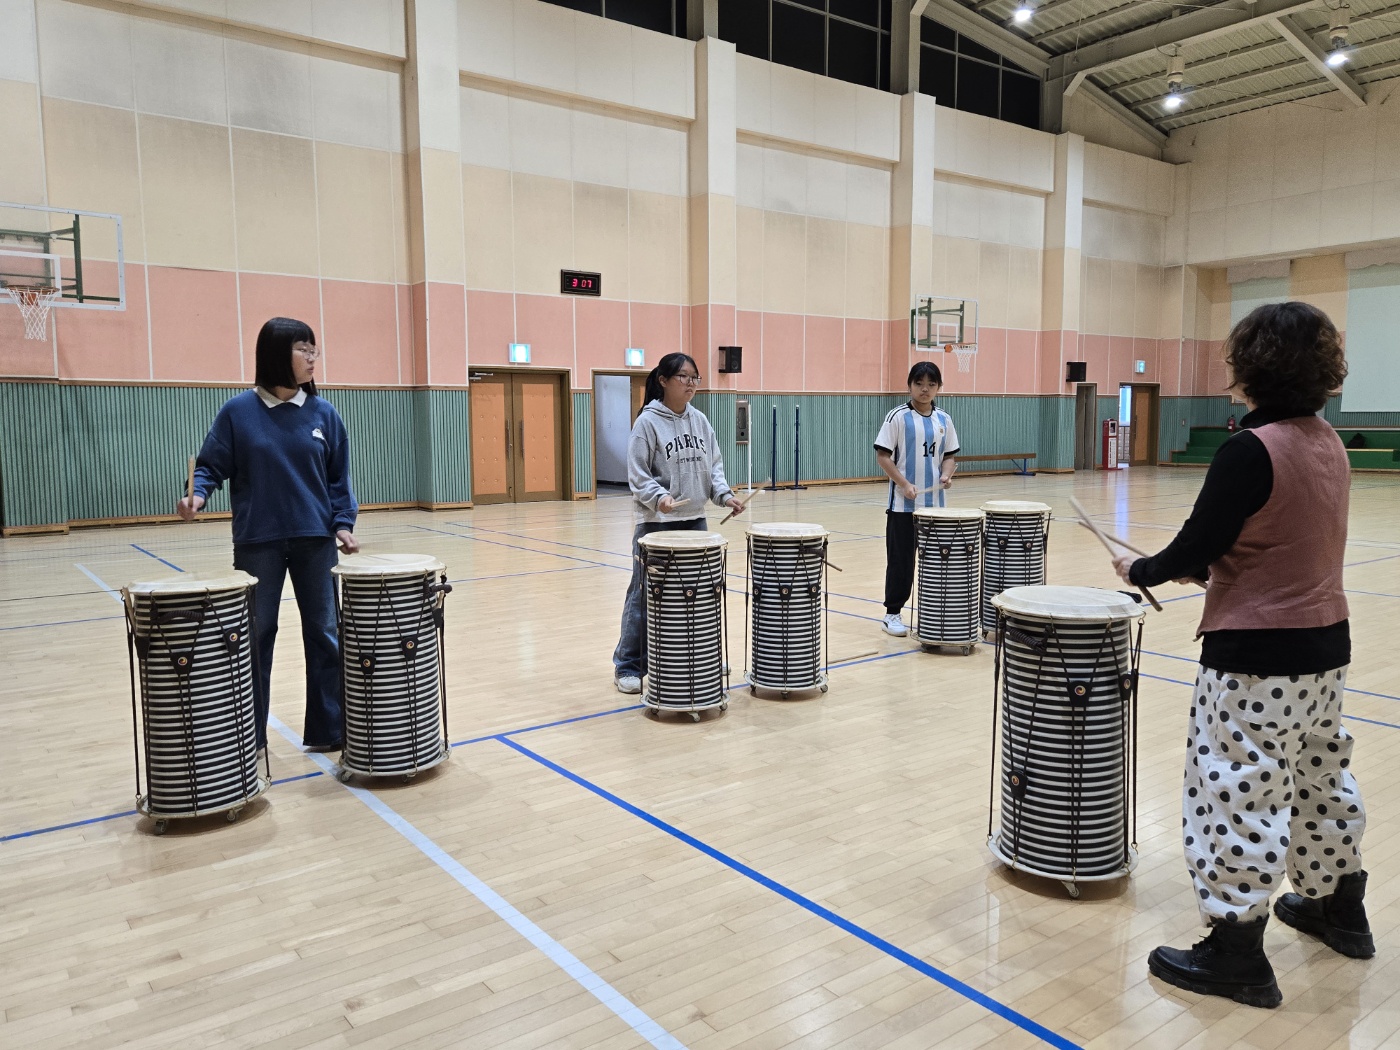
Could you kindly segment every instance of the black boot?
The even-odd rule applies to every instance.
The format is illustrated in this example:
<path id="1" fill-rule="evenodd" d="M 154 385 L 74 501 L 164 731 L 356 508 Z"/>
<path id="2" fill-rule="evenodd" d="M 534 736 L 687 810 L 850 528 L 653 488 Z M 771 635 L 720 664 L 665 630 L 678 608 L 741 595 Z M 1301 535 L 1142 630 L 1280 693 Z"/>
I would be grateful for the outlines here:
<path id="1" fill-rule="evenodd" d="M 1171 985 L 1201 994 L 1220 995 L 1246 1005 L 1269 1008 L 1277 1007 L 1283 999 L 1263 947 L 1263 938 L 1268 916 L 1248 923 L 1220 922 L 1212 925 L 1208 936 L 1188 950 L 1161 946 L 1149 954 L 1149 971 Z"/>
<path id="2" fill-rule="evenodd" d="M 1372 958 L 1376 951 L 1363 902 L 1367 878 L 1366 872 L 1359 871 L 1339 877 L 1335 892 L 1325 898 L 1310 898 L 1294 893 L 1285 893 L 1275 903 L 1275 913 L 1282 922 L 1300 931 L 1320 938 L 1328 946 L 1339 953 L 1354 958 Z"/>

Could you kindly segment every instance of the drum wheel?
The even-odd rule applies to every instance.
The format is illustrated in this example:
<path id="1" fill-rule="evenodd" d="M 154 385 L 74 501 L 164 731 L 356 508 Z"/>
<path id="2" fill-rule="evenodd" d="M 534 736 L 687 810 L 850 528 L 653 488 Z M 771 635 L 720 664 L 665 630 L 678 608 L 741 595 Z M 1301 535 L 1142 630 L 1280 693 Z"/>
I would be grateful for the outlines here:
<path id="1" fill-rule="evenodd" d="M 226 817 L 227 822 L 234 823 L 238 821 L 240 810 L 238 809 L 227 810 Z"/>
<path id="2" fill-rule="evenodd" d="M 1070 897 L 1075 900 L 1080 899 L 1081 894 L 1078 885 L 1074 882 L 1067 881 L 1062 883 Z"/>
<path id="3" fill-rule="evenodd" d="M 153 833 L 158 836 L 162 836 L 165 834 L 168 827 L 168 822 L 163 819 L 157 819 L 154 824 Z"/>
<path id="4" fill-rule="evenodd" d="M 819 686 L 820 693 L 825 694 L 828 692 L 829 686 L 827 683 L 823 682 Z"/>
<path id="5" fill-rule="evenodd" d="M 349 770 L 342 767 L 336 769 L 334 773 L 336 780 L 343 784 L 349 784 L 353 778 L 353 773 Z"/>

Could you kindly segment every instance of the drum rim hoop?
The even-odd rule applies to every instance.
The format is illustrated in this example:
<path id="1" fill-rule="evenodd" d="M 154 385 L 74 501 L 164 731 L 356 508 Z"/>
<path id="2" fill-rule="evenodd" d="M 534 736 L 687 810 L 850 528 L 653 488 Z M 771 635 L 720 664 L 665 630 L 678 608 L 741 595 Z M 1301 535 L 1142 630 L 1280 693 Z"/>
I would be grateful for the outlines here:
<path id="1" fill-rule="evenodd" d="M 194 597 L 210 593 L 231 593 L 245 590 L 258 583 L 257 578 L 241 570 L 235 569 L 217 576 L 194 576 L 188 573 L 151 580 L 130 583 L 123 588 L 124 593 L 130 597 Z"/>
<path id="2" fill-rule="evenodd" d="M 390 552 L 382 554 L 356 554 L 347 556 L 331 568 L 332 575 L 348 577 L 376 577 L 419 574 L 419 573 L 445 571 L 445 565 L 433 555 Z M 374 564 L 369 559 L 381 559 L 383 564 Z"/>
<path id="3" fill-rule="evenodd" d="M 1083 623 L 1128 621 L 1142 618 L 1145 610 L 1120 592 L 1104 588 L 1056 585 L 1028 585 L 1008 588 L 991 597 L 991 604 L 1006 615 L 1043 622 L 1068 622 Z M 1062 612 L 1045 608 L 1030 608 L 1016 603 L 1035 597 L 1024 592 L 1060 592 L 1065 608 Z M 1082 600 L 1077 606 L 1070 599 L 1075 591 Z M 1042 599 L 1049 605 L 1054 599 L 1055 595 L 1045 594 Z M 1109 596 L 1115 600 L 1111 606 L 1099 596 Z"/>
<path id="4" fill-rule="evenodd" d="M 1049 513 L 1053 510 L 1049 505 L 1036 501 L 1004 500 L 994 500 L 983 503 L 980 509 L 989 514 L 995 513 L 1006 515 L 1036 515 Z"/>
<path id="5" fill-rule="evenodd" d="M 925 508 L 917 508 L 913 513 L 916 519 L 921 518 L 939 520 L 971 521 L 984 519 L 986 515 L 984 510 L 976 508 L 927 507 Z"/>
<path id="6" fill-rule="evenodd" d="M 818 523 L 802 522 L 768 522 L 750 524 L 747 530 L 747 535 L 768 539 L 825 539 L 828 535 L 828 530 Z"/>
<path id="7" fill-rule="evenodd" d="M 637 540 L 640 546 L 653 547 L 659 550 L 701 550 L 726 549 L 728 541 L 724 535 L 716 532 L 689 530 L 666 530 L 645 534 Z"/>

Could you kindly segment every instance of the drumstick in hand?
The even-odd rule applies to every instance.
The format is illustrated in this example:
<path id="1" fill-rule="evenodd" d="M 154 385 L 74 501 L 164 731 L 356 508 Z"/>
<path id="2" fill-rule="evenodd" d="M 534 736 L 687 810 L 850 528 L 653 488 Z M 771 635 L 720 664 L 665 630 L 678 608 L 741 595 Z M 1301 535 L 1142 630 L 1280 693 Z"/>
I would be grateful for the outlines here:
<path id="1" fill-rule="evenodd" d="M 186 495 L 188 499 L 192 500 L 194 493 L 194 478 L 196 466 L 196 456 L 191 455 L 188 460 L 187 490 Z"/>
<path id="2" fill-rule="evenodd" d="M 739 509 L 733 510 L 719 521 L 721 525 L 735 516 L 741 510 L 747 507 L 748 503 L 760 492 L 764 491 L 769 482 L 765 482 L 763 486 L 751 490 L 747 496 L 741 498 L 740 503 L 741 505 Z"/>
<path id="3" fill-rule="evenodd" d="M 1072 495 L 1068 500 L 1080 518 L 1082 523 L 1091 530 L 1112 556 L 1115 552 L 1109 537 L 1090 520 L 1084 509 Z M 1138 587 L 1155 610 L 1163 611 L 1162 606 L 1146 586 Z"/>
<path id="4" fill-rule="evenodd" d="M 1109 540 L 1130 552 L 1145 558 L 1153 556 L 1146 551 L 1129 543 L 1115 534 L 1106 532 L 1104 534 Z M 1205 587 L 1204 582 L 1198 579 L 1192 579 L 1198 586 Z M 1081 519 L 1079 523 L 1085 527 L 1092 529 L 1086 521 Z"/>

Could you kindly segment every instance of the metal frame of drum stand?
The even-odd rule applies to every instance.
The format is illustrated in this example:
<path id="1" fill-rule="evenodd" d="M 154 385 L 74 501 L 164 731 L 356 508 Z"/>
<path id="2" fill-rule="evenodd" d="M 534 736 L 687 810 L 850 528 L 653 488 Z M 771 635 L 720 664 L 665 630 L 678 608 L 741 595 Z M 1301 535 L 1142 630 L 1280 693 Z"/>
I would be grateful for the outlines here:
<path id="1" fill-rule="evenodd" d="M 745 645 L 744 662 L 751 697 L 758 697 L 758 689 L 780 692 L 781 698 L 787 700 L 794 691 L 807 692 L 816 688 L 822 695 L 829 691 L 830 651 L 829 636 L 830 626 L 830 572 L 831 564 L 827 557 L 828 539 L 823 538 L 821 550 L 823 599 L 822 650 L 822 670 L 814 684 L 806 687 L 788 688 L 766 686 L 752 682 L 752 669 L 749 665 L 750 639 L 753 627 L 750 611 L 750 599 L 753 589 L 753 535 L 747 537 L 746 551 L 748 574 L 748 585 L 745 590 Z M 758 599 L 754 596 L 755 606 Z"/>
<path id="2" fill-rule="evenodd" d="M 224 813 L 229 824 L 236 822 L 243 808 L 266 792 L 271 786 L 270 758 L 265 750 L 263 755 L 264 775 L 256 778 L 255 790 L 236 803 L 179 813 L 152 814 L 149 802 L 149 783 L 146 794 L 142 794 L 141 773 L 141 741 L 149 739 L 149 723 L 145 704 L 140 705 L 142 717 L 138 720 L 136 660 L 137 650 L 143 646 L 136 633 L 132 607 L 128 598 L 124 596 L 123 603 L 127 635 L 132 708 L 137 812 L 154 820 L 153 833 L 158 836 L 165 834 L 170 820 L 194 819 Z M 253 686 L 255 690 L 260 670 L 260 657 L 257 644 L 256 589 L 255 583 L 245 594 L 249 623 L 248 638 Z M 147 688 L 145 673 L 146 654 L 142 652 L 142 671 L 141 694 L 144 698 Z M 188 690 L 188 676 L 177 666 L 176 673 L 182 677 Z M 185 700 L 188 707 L 188 691 Z"/>
<path id="3" fill-rule="evenodd" d="M 979 598 L 978 620 L 981 625 L 983 606 L 984 602 L 988 602 L 996 595 L 986 596 L 986 563 L 988 520 L 984 519 L 982 534 L 982 580 Z M 1046 514 L 1041 532 L 1042 544 L 1043 567 L 1046 571 L 1039 584 L 1043 585 L 1048 577 L 1048 555 L 1050 528 L 1052 514 Z M 999 646 L 999 629 L 982 626 L 981 633 L 983 641 Z M 1003 585 L 996 593 L 998 594 L 1009 588 Z M 998 625 L 1001 618 L 998 613 Z M 1011 586 L 1020 586 L 1023 584 L 1015 584 Z"/>
<path id="4" fill-rule="evenodd" d="M 1139 861 L 1136 819 L 1138 750 L 1137 746 L 1139 671 L 1141 653 L 1143 622 L 1138 620 L 1136 639 L 1131 642 L 1131 670 L 1120 686 L 1128 703 L 1128 716 L 1123 726 L 1125 771 L 1123 789 L 1125 854 L 1123 866 L 1115 872 L 1102 875 L 1083 875 L 1073 872 L 1067 880 L 1063 873 L 1047 872 L 1027 865 L 1004 853 L 997 843 L 994 828 L 996 813 L 996 791 L 1000 761 L 998 749 L 998 733 L 1000 726 L 1000 700 L 1004 684 L 1004 666 L 1002 637 L 1015 628 L 1006 628 L 1004 612 L 999 611 L 995 645 L 993 691 L 993 722 L 987 841 L 990 852 L 1007 867 L 1035 876 L 1061 882 L 1071 898 L 1077 900 L 1081 897 L 1078 883 L 1113 881 L 1128 876 Z M 1036 641 L 1022 637 L 1021 642 L 1034 647 Z M 1078 816 L 1078 802 L 1076 798 L 1074 813 Z"/>
<path id="5" fill-rule="evenodd" d="M 719 700 L 698 705 L 694 701 L 694 675 L 691 676 L 692 702 L 688 705 L 655 703 L 651 701 L 649 685 L 642 690 L 641 700 L 646 709 L 658 717 L 664 712 L 689 713 L 695 722 L 699 722 L 701 712 L 717 708 L 722 712 L 727 711 L 730 689 L 729 681 L 730 671 L 727 623 L 727 548 L 720 548 L 720 580 L 714 585 L 721 595 L 719 605 L 722 648 L 722 674 L 723 684 Z M 647 569 L 646 549 L 643 545 L 641 553 L 644 587 L 648 593 L 643 594 L 644 604 L 649 601 L 652 584 Z M 655 621 L 647 608 L 647 651 L 653 651 L 652 634 L 656 630 Z M 675 558 L 673 552 L 667 552 L 665 558 L 668 571 Z"/>
<path id="6" fill-rule="evenodd" d="M 383 778 L 397 776 L 404 782 L 410 782 L 419 773 L 435 767 L 451 757 L 451 745 L 448 729 L 445 669 L 446 660 L 445 637 L 445 596 L 452 591 L 446 572 L 441 571 L 438 583 L 426 585 L 425 590 L 436 597 L 433 617 L 438 639 L 438 679 L 440 714 L 443 737 L 443 751 L 436 759 L 407 771 L 378 772 L 346 766 L 343 748 L 339 762 L 334 764 L 333 774 L 340 783 L 347 784 L 356 776 Z M 343 579 L 336 583 L 337 636 L 341 655 L 340 668 L 342 701 L 341 710 L 341 737 L 343 745 L 346 737 L 345 710 L 346 683 L 345 676 L 345 623 L 343 615 Z"/>
<path id="7" fill-rule="evenodd" d="M 980 524 L 977 530 L 979 536 L 977 590 L 974 597 L 975 607 L 974 622 L 977 628 L 978 637 L 970 642 L 962 643 L 958 642 L 926 641 L 918 634 L 922 612 L 922 605 L 918 606 L 915 611 L 913 636 L 918 642 L 922 651 L 926 653 L 940 652 L 946 650 L 958 650 L 965 656 L 972 655 L 977 645 L 982 643 L 984 633 L 981 628 L 981 620 L 983 596 L 983 550 L 985 542 L 984 529 Z M 916 550 L 919 561 L 916 565 L 915 579 L 917 595 L 917 585 L 922 576 L 921 570 L 922 560 L 925 556 L 922 548 L 916 541 Z M 945 553 L 941 552 L 945 558 L 951 556 L 951 548 Z M 939 609 L 941 615 L 945 610 Z"/>

